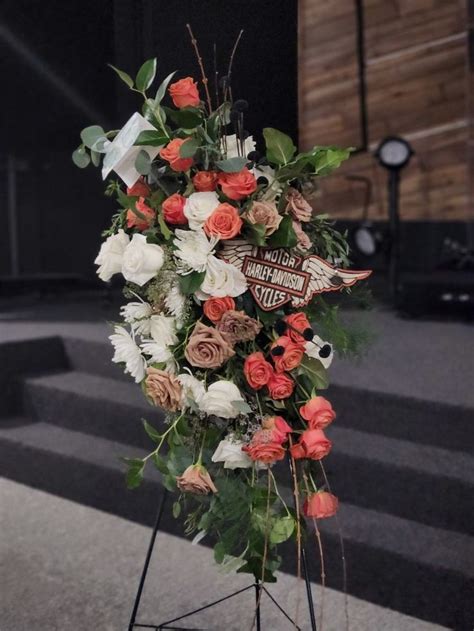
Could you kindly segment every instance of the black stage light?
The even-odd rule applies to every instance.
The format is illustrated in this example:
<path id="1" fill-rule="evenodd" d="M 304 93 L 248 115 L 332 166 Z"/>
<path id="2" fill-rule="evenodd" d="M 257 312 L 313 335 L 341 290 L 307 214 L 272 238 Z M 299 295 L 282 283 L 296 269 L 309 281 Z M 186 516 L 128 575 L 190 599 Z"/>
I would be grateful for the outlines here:
<path id="1" fill-rule="evenodd" d="M 379 230 L 375 227 L 368 217 L 369 207 L 372 200 L 372 183 L 370 179 L 366 177 L 357 175 L 349 175 L 345 177 L 347 180 L 361 183 L 365 188 L 361 222 L 351 231 L 351 238 L 354 249 L 361 255 L 368 258 L 372 257 L 378 252 L 383 241 L 383 236 Z"/>

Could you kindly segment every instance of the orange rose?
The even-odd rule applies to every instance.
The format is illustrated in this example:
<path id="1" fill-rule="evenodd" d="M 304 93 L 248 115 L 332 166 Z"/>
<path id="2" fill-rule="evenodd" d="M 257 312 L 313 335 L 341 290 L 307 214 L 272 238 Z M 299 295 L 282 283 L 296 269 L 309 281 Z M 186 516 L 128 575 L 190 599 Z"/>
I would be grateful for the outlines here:
<path id="1" fill-rule="evenodd" d="M 338 498 L 330 493 L 323 491 L 319 491 L 309 496 L 304 503 L 303 508 L 303 512 L 306 516 L 321 519 L 330 517 L 336 514 L 339 503 Z"/>
<path id="2" fill-rule="evenodd" d="M 147 197 L 151 194 L 151 189 L 141 176 L 135 183 L 132 187 L 127 187 L 127 195 L 130 196 Z"/>
<path id="3" fill-rule="evenodd" d="M 259 352 L 254 352 L 245 359 L 244 366 L 244 374 L 248 383 L 253 390 L 258 390 L 268 384 L 269 380 L 273 373 L 273 370 L 271 364 L 265 360 L 263 353 Z"/>
<path id="4" fill-rule="evenodd" d="M 253 436 L 249 445 L 242 447 L 242 451 L 246 452 L 252 460 L 256 461 L 257 460 L 266 464 L 270 464 L 285 457 L 285 450 L 280 443 L 274 440 L 272 430 L 263 430 L 257 430 Z"/>
<path id="5" fill-rule="evenodd" d="M 177 171 L 186 171 L 193 165 L 193 158 L 181 158 L 179 152 L 182 145 L 187 139 L 176 138 L 168 143 L 165 147 L 160 150 L 160 156 L 169 163 L 172 170 Z"/>
<path id="6" fill-rule="evenodd" d="M 154 221 L 155 217 L 155 211 L 146 204 L 143 197 L 140 197 L 138 201 L 134 204 L 136 209 L 143 217 L 139 217 L 133 210 L 129 209 L 126 216 L 127 226 L 129 228 L 135 228 L 140 231 L 147 230 Z"/>
<path id="7" fill-rule="evenodd" d="M 203 308 L 204 313 L 208 319 L 212 321 L 215 324 L 219 322 L 225 312 L 230 310 L 234 310 L 236 305 L 234 299 L 231 297 L 216 297 L 207 299 L 205 302 Z"/>
<path id="8" fill-rule="evenodd" d="M 301 406 L 299 410 L 301 416 L 308 422 L 309 428 L 314 430 L 319 429 L 324 429 L 335 419 L 336 415 L 330 402 L 322 396 L 317 396 L 308 401 L 305 405 Z"/>
<path id="9" fill-rule="evenodd" d="M 215 190 L 217 185 L 217 173 L 212 171 L 200 171 L 192 178 L 193 184 L 196 191 L 201 192 L 210 192 Z"/>
<path id="10" fill-rule="evenodd" d="M 245 166 L 240 172 L 234 173 L 221 173 L 218 177 L 218 182 L 221 187 L 223 192 L 229 199 L 236 200 L 241 200 L 254 192 L 257 187 L 257 183 L 253 174 Z"/>
<path id="11" fill-rule="evenodd" d="M 326 437 L 323 431 L 319 429 L 309 429 L 304 431 L 300 438 L 299 442 L 291 447 L 291 453 L 294 458 L 307 458 L 315 460 L 320 460 L 330 452 L 332 444 Z"/>
<path id="12" fill-rule="evenodd" d="M 268 386 L 269 394 L 272 399 L 277 400 L 285 399 L 291 396 L 293 392 L 295 384 L 293 380 L 289 376 L 284 373 L 272 373 L 267 385 Z"/>
<path id="13" fill-rule="evenodd" d="M 300 312 L 285 316 L 284 320 L 287 325 L 287 334 L 294 342 L 299 343 L 304 345 L 306 340 L 303 335 L 304 332 L 309 329 L 308 333 L 312 333 L 311 326 L 305 314 Z"/>
<path id="14" fill-rule="evenodd" d="M 200 103 L 200 99 L 197 84 L 191 77 L 186 77 L 174 83 L 169 86 L 169 93 L 175 106 L 180 109 L 186 107 L 197 107 Z"/>
<path id="15" fill-rule="evenodd" d="M 279 444 L 283 444 L 287 439 L 288 434 L 292 433 L 292 428 L 288 424 L 281 416 L 274 416 L 272 417 L 266 417 L 262 422 L 262 428 L 268 430 L 272 431 L 273 440 Z"/>
<path id="16" fill-rule="evenodd" d="M 188 221 L 184 214 L 184 207 L 186 200 L 186 198 L 179 194 L 175 193 L 163 201 L 162 205 L 163 217 L 167 223 L 175 225 L 185 225 Z"/>
<path id="17" fill-rule="evenodd" d="M 280 373 L 293 370 L 300 364 L 304 354 L 304 347 L 294 342 L 287 336 L 280 336 L 272 345 L 272 356 L 276 371 Z"/>
<path id="18" fill-rule="evenodd" d="M 220 203 L 208 218 L 204 225 L 204 230 L 208 236 L 218 236 L 221 240 L 231 239 L 237 236 L 241 229 L 243 222 L 238 213 L 237 209 L 233 206 L 227 203 Z"/>

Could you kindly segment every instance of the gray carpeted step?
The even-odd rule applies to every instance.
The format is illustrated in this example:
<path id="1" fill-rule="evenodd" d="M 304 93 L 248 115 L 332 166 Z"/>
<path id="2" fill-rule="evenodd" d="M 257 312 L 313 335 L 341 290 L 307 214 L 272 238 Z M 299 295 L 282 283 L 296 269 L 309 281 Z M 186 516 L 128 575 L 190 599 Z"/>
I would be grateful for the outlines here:
<path id="1" fill-rule="evenodd" d="M 340 515 L 346 538 L 346 555 L 349 567 L 349 592 L 361 598 L 455 629 L 467 629 L 473 615 L 469 589 L 474 570 L 469 556 L 473 551 L 473 539 L 464 535 L 422 525 L 414 521 L 344 503 Z M 153 522 L 154 514 L 162 490 L 157 473 L 150 468 L 142 487 L 134 492 L 125 490 L 122 467 L 118 457 L 124 455 L 139 455 L 136 449 L 97 437 L 92 440 L 88 435 L 39 422 L 31 423 L 25 418 L 16 418 L 0 428 L 0 475 L 103 510 L 149 525 Z M 340 556 L 334 520 L 321 523 L 329 585 L 340 589 Z M 295 563 L 294 545 L 287 545 L 284 554 L 284 570 L 294 571 Z M 181 528 L 168 513 L 163 522 L 163 530 L 181 535 Z M 317 581 L 319 572 L 316 562 L 312 562 L 312 576 Z"/>
<path id="2" fill-rule="evenodd" d="M 125 382 L 77 371 L 25 378 L 23 386 L 25 411 L 28 415 L 38 420 L 137 446 L 149 447 L 150 442 L 143 429 L 141 419 L 145 418 L 157 427 L 162 421 L 163 413 L 148 403 L 139 386 L 132 381 Z"/>

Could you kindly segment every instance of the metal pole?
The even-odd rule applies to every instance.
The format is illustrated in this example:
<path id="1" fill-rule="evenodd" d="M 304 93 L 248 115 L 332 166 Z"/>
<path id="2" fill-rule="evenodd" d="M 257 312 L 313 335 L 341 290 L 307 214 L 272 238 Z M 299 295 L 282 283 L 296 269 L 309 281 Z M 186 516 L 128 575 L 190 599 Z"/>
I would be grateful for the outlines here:
<path id="1" fill-rule="evenodd" d="M 388 189 L 389 211 L 390 243 L 389 268 L 389 285 L 392 300 L 395 302 L 398 294 L 399 270 L 400 248 L 400 229 L 399 206 L 399 190 L 400 174 L 399 169 L 390 169 L 389 174 Z"/>
<path id="2" fill-rule="evenodd" d="M 149 566 L 157 534 L 161 520 L 168 491 L 164 489 L 160 504 L 158 510 L 154 526 L 149 545 L 138 588 L 129 624 L 128 629 L 129 631 L 133 631 L 134 626 L 142 594 L 143 589 Z"/>
<path id="3" fill-rule="evenodd" d="M 316 621 L 312 591 L 309 575 L 306 557 L 305 549 L 303 548 L 301 553 L 302 555 L 302 563 L 305 582 L 309 610 L 311 626 L 311 631 L 317 631 Z"/>
<path id="4" fill-rule="evenodd" d="M 256 610 L 255 615 L 256 627 L 256 631 L 261 631 L 261 619 L 260 614 L 261 592 L 261 586 L 258 580 L 255 582 L 256 602 Z"/>

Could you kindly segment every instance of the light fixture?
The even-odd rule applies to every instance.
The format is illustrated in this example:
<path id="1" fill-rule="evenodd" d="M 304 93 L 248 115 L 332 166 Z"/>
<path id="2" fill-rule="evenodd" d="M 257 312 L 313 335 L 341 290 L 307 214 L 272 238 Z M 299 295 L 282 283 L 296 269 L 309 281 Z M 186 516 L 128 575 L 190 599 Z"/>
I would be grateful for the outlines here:
<path id="1" fill-rule="evenodd" d="M 375 154 L 381 165 L 385 168 L 398 170 L 407 165 L 414 152 L 408 142 L 399 137 L 393 136 L 389 136 L 382 141 L 377 149 Z"/>
<path id="2" fill-rule="evenodd" d="M 351 232 L 351 237 L 353 248 L 361 255 L 368 258 L 373 256 L 379 251 L 383 238 L 380 232 L 374 225 L 372 221 L 368 218 L 369 207 L 372 200 L 372 183 L 370 179 L 366 177 L 357 175 L 349 175 L 345 177 L 349 181 L 357 182 L 362 184 L 364 188 L 364 197 L 361 221 Z"/>

